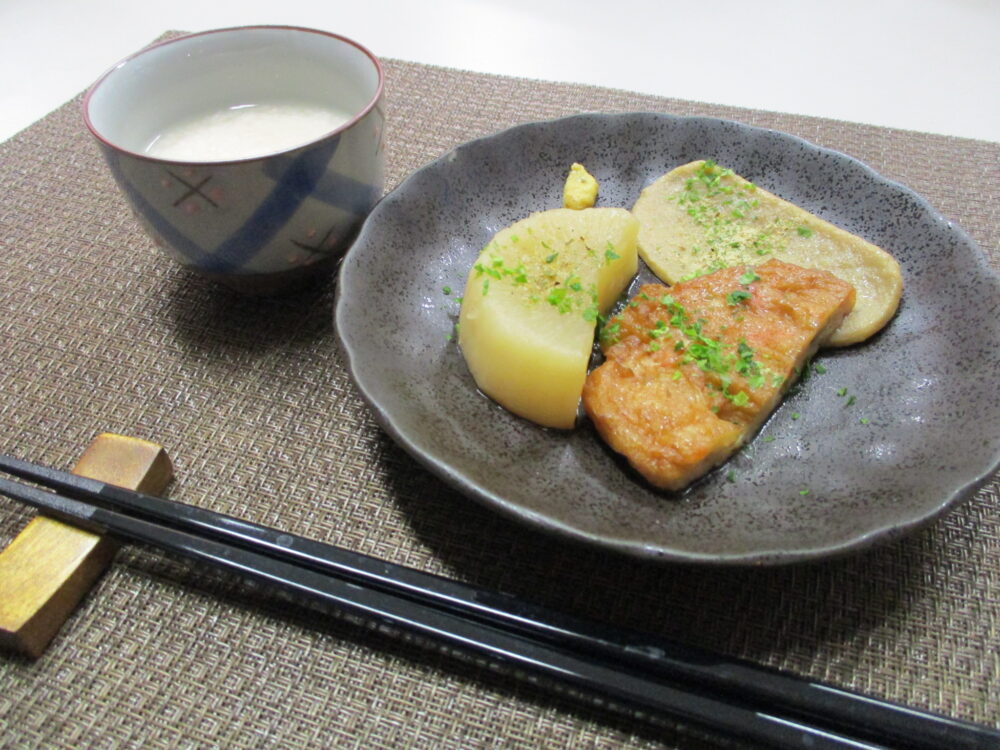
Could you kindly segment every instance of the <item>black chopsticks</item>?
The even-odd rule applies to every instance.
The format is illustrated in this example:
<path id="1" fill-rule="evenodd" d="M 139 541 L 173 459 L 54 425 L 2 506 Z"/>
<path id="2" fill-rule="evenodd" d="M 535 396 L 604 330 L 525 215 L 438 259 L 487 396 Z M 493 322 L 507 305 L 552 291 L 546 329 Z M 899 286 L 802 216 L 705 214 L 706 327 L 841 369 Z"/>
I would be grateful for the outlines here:
<path id="1" fill-rule="evenodd" d="M 644 712 L 669 715 L 771 747 L 830 747 L 995 748 L 1000 742 L 1000 732 L 859 695 L 744 662 L 643 635 L 577 619 L 506 596 L 230 517 L 0 455 L 0 470 L 55 489 L 59 494 L 0 478 L 0 492 L 76 524 L 226 568 L 371 621 L 388 624 L 546 676 Z"/>

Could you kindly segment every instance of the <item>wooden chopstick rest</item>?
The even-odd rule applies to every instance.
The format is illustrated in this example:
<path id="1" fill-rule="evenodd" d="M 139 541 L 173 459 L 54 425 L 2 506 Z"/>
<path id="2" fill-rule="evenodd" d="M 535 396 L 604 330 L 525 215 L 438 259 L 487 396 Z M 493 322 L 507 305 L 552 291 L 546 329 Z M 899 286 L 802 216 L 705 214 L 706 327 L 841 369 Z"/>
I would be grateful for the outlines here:
<path id="1" fill-rule="evenodd" d="M 110 563 L 117 546 L 110 539 L 41 515 L 33 519 L 0 555 L 0 646 L 37 658 L 41 655 L 73 610 Z M 172 479 L 173 469 L 165 450 L 155 443 L 112 433 L 102 433 L 92 441 L 73 468 L 75 474 L 153 495 L 160 495 Z"/>

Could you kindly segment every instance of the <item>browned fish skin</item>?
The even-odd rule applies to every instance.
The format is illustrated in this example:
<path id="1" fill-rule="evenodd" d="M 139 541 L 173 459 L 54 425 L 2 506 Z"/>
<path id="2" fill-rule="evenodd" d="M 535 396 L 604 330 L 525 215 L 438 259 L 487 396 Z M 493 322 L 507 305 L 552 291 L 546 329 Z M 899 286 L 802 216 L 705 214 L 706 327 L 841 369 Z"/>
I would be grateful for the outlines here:
<path id="1" fill-rule="evenodd" d="M 670 287 L 648 284 L 603 330 L 612 340 L 602 342 L 606 360 L 588 376 L 583 393 L 583 406 L 603 439 L 653 485 L 666 490 L 681 490 L 734 453 L 773 410 L 804 364 L 854 307 L 855 288 L 830 273 L 772 260 L 756 267 L 732 267 Z"/>

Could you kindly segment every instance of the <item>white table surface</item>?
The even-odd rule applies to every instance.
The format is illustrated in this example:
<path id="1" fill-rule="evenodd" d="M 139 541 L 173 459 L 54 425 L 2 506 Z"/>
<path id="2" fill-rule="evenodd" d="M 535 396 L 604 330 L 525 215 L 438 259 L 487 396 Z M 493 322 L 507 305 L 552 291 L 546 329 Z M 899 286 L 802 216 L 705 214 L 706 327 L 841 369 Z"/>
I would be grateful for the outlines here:
<path id="1" fill-rule="evenodd" d="M 377 55 L 477 71 L 548 80 L 594 84 L 665 96 L 824 117 L 1000 142 L 1000 0 L 767 0 L 655 1 L 531 0 L 280 0 L 173 0 L 163 3 L 123 0 L 0 0 L 0 141 L 8 138 L 80 92 L 115 62 L 169 29 L 200 30 L 226 26 L 268 23 L 311 26 L 341 33 L 369 47 Z"/>

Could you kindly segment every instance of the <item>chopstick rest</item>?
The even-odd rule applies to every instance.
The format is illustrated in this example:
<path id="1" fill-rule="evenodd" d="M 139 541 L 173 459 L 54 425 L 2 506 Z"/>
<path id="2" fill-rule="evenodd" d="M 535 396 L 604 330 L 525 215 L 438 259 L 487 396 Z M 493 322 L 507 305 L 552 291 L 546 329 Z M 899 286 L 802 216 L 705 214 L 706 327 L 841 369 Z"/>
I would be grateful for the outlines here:
<path id="1" fill-rule="evenodd" d="M 38 659 L 80 601 L 108 566 L 117 547 L 109 537 L 92 533 L 43 515 L 33 518 L 22 531 L 0 554 L 0 646 Z M 161 494 L 172 479 L 173 471 L 168 455 L 161 446 L 145 440 L 112 433 L 102 433 L 93 439 L 72 470 L 75 474 L 153 495 Z"/>

